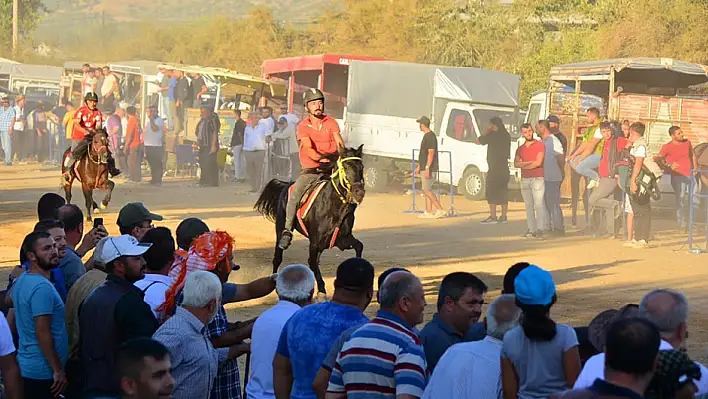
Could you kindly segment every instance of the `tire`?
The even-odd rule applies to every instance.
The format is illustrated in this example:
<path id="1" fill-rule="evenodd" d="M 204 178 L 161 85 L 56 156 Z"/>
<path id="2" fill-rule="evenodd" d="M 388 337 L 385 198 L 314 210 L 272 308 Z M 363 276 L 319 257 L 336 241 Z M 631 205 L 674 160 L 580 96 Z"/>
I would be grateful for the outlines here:
<path id="1" fill-rule="evenodd" d="M 383 168 L 383 162 L 372 160 L 366 160 L 370 161 L 365 164 L 364 174 L 365 186 L 367 191 L 376 192 L 384 192 L 388 186 L 389 176 L 388 171 Z"/>
<path id="2" fill-rule="evenodd" d="M 465 171 L 457 189 L 468 199 L 475 201 L 481 200 L 485 198 L 485 189 L 486 183 L 483 175 L 477 168 L 469 167 Z"/>

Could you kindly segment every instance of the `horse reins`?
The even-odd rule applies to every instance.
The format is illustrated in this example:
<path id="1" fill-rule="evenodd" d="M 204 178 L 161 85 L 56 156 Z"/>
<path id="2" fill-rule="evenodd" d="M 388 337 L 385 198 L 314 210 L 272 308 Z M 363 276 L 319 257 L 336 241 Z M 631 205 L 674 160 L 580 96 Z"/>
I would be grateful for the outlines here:
<path id="1" fill-rule="evenodd" d="M 91 147 L 96 154 L 96 160 L 92 159 L 91 156 L 91 151 L 88 152 L 87 157 L 90 161 L 94 163 L 94 164 L 101 165 L 102 163 L 100 162 L 99 153 L 102 149 L 107 149 L 107 145 L 102 145 L 97 148 L 95 143 L 91 143 Z M 94 188 L 98 189 L 100 178 L 99 180 L 100 175 L 95 177 L 94 182 Z"/>
<path id="2" fill-rule="evenodd" d="M 351 183 L 348 179 L 344 167 L 344 162 L 349 161 L 357 160 L 361 161 L 362 159 L 359 157 L 348 157 L 346 158 L 339 158 L 337 161 L 337 169 L 331 176 L 331 181 L 335 190 L 343 204 L 351 203 L 352 204 L 359 204 L 359 202 L 354 199 L 351 190 Z M 339 183 L 346 192 L 346 197 L 341 193 L 338 187 Z"/>

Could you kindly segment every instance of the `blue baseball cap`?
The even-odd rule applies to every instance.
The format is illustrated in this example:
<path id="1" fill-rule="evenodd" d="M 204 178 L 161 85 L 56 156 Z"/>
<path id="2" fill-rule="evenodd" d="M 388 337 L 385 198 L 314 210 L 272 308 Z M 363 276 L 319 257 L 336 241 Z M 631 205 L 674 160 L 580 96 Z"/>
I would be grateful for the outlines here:
<path id="1" fill-rule="evenodd" d="M 556 293 L 555 285 L 551 273 L 542 269 L 535 265 L 531 265 L 521 271 L 514 281 L 515 293 L 517 299 L 521 304 L 530 305 L 539 305 L 546 306 L 551 304 Z"/>

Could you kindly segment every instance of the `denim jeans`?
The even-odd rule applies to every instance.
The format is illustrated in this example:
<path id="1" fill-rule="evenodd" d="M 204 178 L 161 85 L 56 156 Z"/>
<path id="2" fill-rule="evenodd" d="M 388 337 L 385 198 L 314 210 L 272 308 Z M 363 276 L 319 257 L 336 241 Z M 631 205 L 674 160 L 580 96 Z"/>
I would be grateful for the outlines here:
<path id="1" fill-rule="evenodd" d="M 544 202 L 545 184 L 543 177 L 536 178 L 522 178 L 521 183 L 521 193 L 525 204 L 528 230 L 532 232 L 543 231 L 545 225 L 546 211 L 546 207 Z"/>
<path id="2" fill-rule="evenodd" d="M 688 214 L 688 194 L 691 177 L 685 176 L 681 176 L 671 175 L 671 183 L 676 199 L 676 218 L 680 228 L 685 227 L 687 222 Z"/>
<path id="3" fill-rule="evenodd" d="M 12 163 L 12 154 L 13 156 L 12 147 L 12 136 L 10 136 L 9 131 L 0 131 L 0 142 L 2 146 L 4 153 L 5 164 L 8 165 Z"/>
<path id="4" fill-rule="evenodd" d="M 598 173 L 596 170 L 599 166 L 601 159 L 601 155 L 596 154 L 592 154 L 580 162 L 575 168 L 576 172 L 593 180 L 597 180 L 599 177 Z"/>
<path id="5" fill-rule="evenodd" d="M 549 181 L 545 181 L 545 189 L 544 193 L 545 205 L 548 218 L 546 220 L 546 229 L 548 230 L 552 229 L 557 230 L 564 230 L 563 214 L 560 203 L 561 198 L 560 191 L 562 181 L 555 182 Z"/>

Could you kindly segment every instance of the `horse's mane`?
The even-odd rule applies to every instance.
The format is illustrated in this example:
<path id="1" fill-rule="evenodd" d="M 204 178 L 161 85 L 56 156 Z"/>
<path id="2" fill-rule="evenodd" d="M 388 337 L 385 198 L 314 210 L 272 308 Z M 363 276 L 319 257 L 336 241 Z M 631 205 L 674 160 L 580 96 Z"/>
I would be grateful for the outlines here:
<path id="1" fill-rule="evenodd" d="M 330 160 L 327 162 L 320 162 L 319 169 L 324 173 L 329 174 L 333 171 L 336 166 L 336 162 L 340 157 L 340 153 L 336 153 L 332 154 L 324 154 L 322 158 Z M 356 149 L 350 148 L 344 148 L 341 157 L 347 157 L 356 156 Z"/>
<path id="2" fill-rule="evenodd" d="M 88 135 L 93 136 L 97 134 L 102 134 L 108 136 L 108 133 L 106 129 L 102 128 L 98 128 L 96 129 L 88 129 L 87 131 Z"/>

